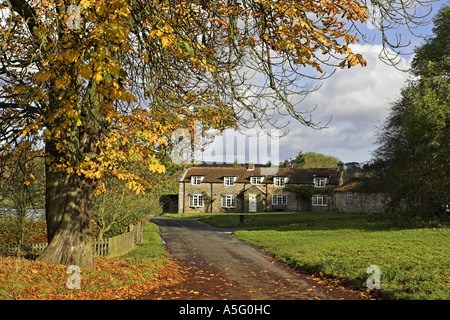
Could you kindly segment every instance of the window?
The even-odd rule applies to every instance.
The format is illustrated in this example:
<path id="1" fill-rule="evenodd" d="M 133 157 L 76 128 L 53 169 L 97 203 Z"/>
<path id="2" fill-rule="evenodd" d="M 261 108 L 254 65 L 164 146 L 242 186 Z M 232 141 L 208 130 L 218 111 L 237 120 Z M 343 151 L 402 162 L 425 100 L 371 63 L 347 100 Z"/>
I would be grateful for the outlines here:
<path id="1" fill-rule="evenodd" d="M 225 208 L 236 208 L 236 195 L 232 194 L 224 194 L 226 195 L 222 195 L 222 207 Z"/>
<path id="2" fill-rule="evenodd" d="M 251 185 L 258 185 L 262 184 L 263 178 L 264 177 L 250 177 L 250 181 Z"/>
<path id="3" fill-rule="evenodd" d="M 203 207 L 203 198 L 202 194 L 190 194 L 189 197 L 189 206 L 192 207 L 196 208 L 199 207 Z"/>
<path id="4" fill-rule="evenodd" d="M 237 177 L 231 176 L 227 176 L 225 177 L 224 178 L 224 185 L 227 186 L 233 186 L 235 184 L 236 178 Z"/>
<path id="5" fill-rule="evenodd" d="M 286 182 L 286 178 L 284 177 L 274 177 L 274 185 L 277 187 L 284 187 Z"/>
<path id="6" fill-rule="evenodd" d="M 346 201 L 347 203 L 351 203 L 353 200 L 353 193 L 351 192 L 347 192 L 346 195 Z"/>
<path id="7" fill-rule="evenodd" d="M 328 202 L 328 196 L 326 195 L 314 195 L 312 201 L 312 205 L 319 206 L 327 206 Z"/>
<path id="8" fill-rule="evenodd" d="M 272 205 L 287 205 L 287 195 L 285 194 L 276 194 L 272 195 Z"/>
<path id="9" fill-rule="evenodd" d="M 314 186 L 317 187 L 325 187 L 327 180 L 327 178 L 314 178 Z"/>
<path id="10" fill-rule="evenodd" d="M 204 177 L 202 176 L 191 176 L 191 184 L 194 185 L 200 185 Z"/>

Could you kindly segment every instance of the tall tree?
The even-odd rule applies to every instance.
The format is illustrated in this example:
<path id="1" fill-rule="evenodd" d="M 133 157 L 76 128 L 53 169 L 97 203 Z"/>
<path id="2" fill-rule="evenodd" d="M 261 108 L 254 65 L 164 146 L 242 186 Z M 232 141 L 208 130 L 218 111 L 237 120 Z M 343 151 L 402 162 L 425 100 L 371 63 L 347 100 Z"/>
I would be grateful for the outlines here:
<path id="1" fill-rule="evenodd" d="M 362 56 L 351 51 L 349 45 L 358 40 L 350 30 L 352 25 L 365 22 L 367 11 L 359 0 L 293 1 L 246 0 L 242 1 L 177 0 L 173 1 L 111 0 L 70 0 L 7 0 L 2 2 L 0 41 L 0 92 L 0 153 L 13 149 L 25 138 L 33 136 L 44 146 L 46 163 L 46 214 L 49 244 L 39 259 L 46 262 L 93 268 L 91 237 L 91 217 L 92 195 L 109 175 L 115 177 L 137 193 L 150 186 L 151 176 L 163 172 L 165 167 L 156 160 L 155 153 L 171 145 L 171 133 L 180 128 L 192 130 L 196 121 L 201 122 L 205 131 L 212 127 L 219 130 L 246 125 L 270 123 L 276 113 L 288 113 L 303 125 L 317 127 L 309 117 L 309 113 L 296 108 L 291 98 L 305 92 L 299 79 L 320 77 L 323 65 L 347 66 L 366 65 Z M 144 163 L 148 169 L 145 173 L 133 171 L 133 163 Z M 258 86 L 252 78 L 256 74 L 264 78 L 263 84 Z"/>
<path id="2" fill-rule="evenodd" d="M 375 151 L 375 167 L 383 168 L 379 172 L 381 179 L 392 198 L 392 209 L 397 212 L 422 216 L 428 216 L 438 211 L 440 206 L 447 204 L 450 200 L 450 160 L 448 155 L 450 136 L 450 85 L 449 81 L 450 71 L 449 40 L 450 28 L 450 9 L 448 6 L 441 9 L 435 20 L 434 35 L 418 48 L 412 63 L 412 78 L 401 92 L 401 97 L 393 106 L 389 117 L 380 131 L 379 138 L 380 147 Z"/>

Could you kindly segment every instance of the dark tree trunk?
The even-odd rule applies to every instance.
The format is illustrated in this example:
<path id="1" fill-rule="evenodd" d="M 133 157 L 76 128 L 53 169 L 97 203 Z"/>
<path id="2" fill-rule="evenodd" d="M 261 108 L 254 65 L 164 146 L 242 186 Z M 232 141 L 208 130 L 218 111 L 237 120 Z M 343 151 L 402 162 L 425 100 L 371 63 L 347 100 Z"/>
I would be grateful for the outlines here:
<path id="1" fill-rule="evenodd" d="M 105 118 L 100 113 L 100 106 L 105 97 L 97 91 L 97 85 L 95 81 L 91 81 L 80 104 L 77 111 L 83 119 L 83 126 L 76 125 L 71 119 L 72 125 L 58 137 L 46 141 L 46 213 L 48 240 L 48 245 L 44 252 L 39 256 L 39 260 L 47 263 L 69 265 L 76 265 L 83 269 L 94 269 L 93 258 L 93 248 L 91 222 L 92 212 L 92 196 L 97 181 L 93 178 L 88 178 L 81 173 L 76 171 L 79 164 L 87 158 L 94 161 L 98 153 L 97 144 L 100 138 L 100 128 Z M 60 95 L 69 93 L 52 90 L 55 94 L 50 98 L 49 113 L 57 112 L 62 107 Z M 74 92 L 82 92 L 80 78 L 71 81 L 79 86 Z M 57 148 L 59 142 L 64 142 L 64 148 Z M 67 100 L 81 101 L 68 96 Z M 56 129 L 62 123 L 55 123 Z M 60 168 L 66 163 L 67 168 Z M 70 73 L 75 77 L 77 72 Z M 67 121 L 61 116 L 61 121 Z"/>
<path id="2" fill-rule="evenodd" d="M 47 225 L 48 245 L 44 252 L 39 256 L 38 260 L 48 263 L 67 265 L 76 265 L 82 269 L 93 269 L 93 255 L 91 221 L 91 209 L 93 184 L 74 173 L 67 173 L 66 171 L 56 168 L 50 164 L 46 164 L 46 217 Z M 47 152 L 52 153 L 52 144 L 47 142 L 46 149 Z"/>

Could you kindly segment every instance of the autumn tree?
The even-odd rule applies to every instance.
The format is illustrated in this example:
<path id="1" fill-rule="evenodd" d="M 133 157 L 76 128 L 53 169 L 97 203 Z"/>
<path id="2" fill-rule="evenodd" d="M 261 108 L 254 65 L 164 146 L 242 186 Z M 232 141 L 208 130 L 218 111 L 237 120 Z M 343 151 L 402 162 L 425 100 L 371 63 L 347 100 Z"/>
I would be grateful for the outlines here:
<path id="1" fill-rule="evenodd" d="M 192 130 L 195 122 L 201 122 L 204 131 L 213 128 L 219 130 L 254 124 L 270 124 L 277 113 L 290 115 L 302 125 L 317 127 L 307 111 L 297 108 L 293 100 L 307 91 L 299 80 L 321 77 L 323 65 L 346 67 L 366 64 L 362 56 L 351 51 L 350 45 L 358 40 L 351 29 L 367 20 L 367 9 L 357 0 L 292 1 L 245 0 L 241 1 L 176 0 L 172 1 L 116 0 L 6 0 L 2 2 L 0 41 L 0 92 L 1 154 L 14 150 L 24 139 L 31 137 L 44 149 L 46 185 L 46 215 L 49 244 L 39 259 L 45 262 L 93 268 L 91 233 L 92 195 L 103 188 L 105 178 L 114 177 L 138 194 L 150 186 L 153 176 L 165 170 L 154 156 L 158 151 L 171 146 L 171 133 L 180 128 Z M 146 171 L 134 171 L 136 162 L 147 167 Z"/>

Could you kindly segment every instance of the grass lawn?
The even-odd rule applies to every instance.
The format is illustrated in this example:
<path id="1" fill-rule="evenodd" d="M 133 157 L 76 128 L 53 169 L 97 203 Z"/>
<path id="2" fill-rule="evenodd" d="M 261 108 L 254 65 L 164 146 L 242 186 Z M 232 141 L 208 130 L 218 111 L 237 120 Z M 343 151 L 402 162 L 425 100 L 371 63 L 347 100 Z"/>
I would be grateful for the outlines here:
<path id="1" fill-rule="evenodd" d="M 160 246 L 161 240 L 158 233 L 158 228 L 154 223 L 149 223 L 144 226 L 144 241 L 135 249 L 123 256 L 114 258 L 95 257 L 95 271 L 81 271 L 81 289 L 68 289 L 66 283 L 71 274 L 67 273 L 67 267 L 52 265 L 30 260 L 20 257 L 6 257 L 0 258 L 0 299 L 114 299 L 127 298 L 145 291 L 152 283 L 152 278 L 166 269 L 170 267 L 165 250 Z"/>
<path id="2" fill-rule="evenodd" d="M 450 228 L 418 229 L 395 229 L 382 222 L 377 221 L 365 214 L 354 214 L 323 212 L 284 213 L 267 213 L 245 214 L 244 222 L 240 224 L 238 214 L 206 214 L 199 216 L 202 221 L 222 227 L 235 228 L 258 228 L 256 229 L 236 231 L 235 236 L 261 248 L 278 259 L 309 273 L 313 273 L 321 276 L 342 279 L 351 284 L 366 288 L 369 275 L 366 271 L 369 266 L 374 265 L 379 266 L 381 273 L 381 290 L 376 290 L 383 299 L 450 299 Z"/>

